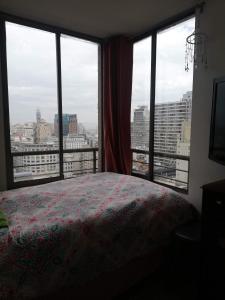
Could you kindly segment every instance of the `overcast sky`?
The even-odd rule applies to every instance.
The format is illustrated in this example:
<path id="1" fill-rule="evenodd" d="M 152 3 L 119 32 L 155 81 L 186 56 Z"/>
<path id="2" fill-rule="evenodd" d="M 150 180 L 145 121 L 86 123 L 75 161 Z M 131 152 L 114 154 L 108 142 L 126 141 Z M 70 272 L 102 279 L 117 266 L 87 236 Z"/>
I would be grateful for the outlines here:
<path id="1" fill-rule="evenodd" d="M 8 71 L 10 118 L 12 124 L 29 122 L 35 121 L 36 108 L 39 108 L 43 118 L 52 123 L 57 112 L 57 92 L 56 69 L 55 36 L 54 34 L 14 24 L 7 23 L 7 55 Z M 77 113 L 78 121 L 90 127 L 97 123 L 98 75 L 98 46 L 93 43 L 69 37 L 63 36 L 61 40 L 62 70 L 63 113 Z M 192 90 L 192 69 L 187 74 L 184 70 L 185 38 L 194 31 L 194 20 L 192 19 L 158 34 L 157 51 L 157 74 L 156 101 L 178 101 L 186 91 Z M 133 76 L 132 109 L 140 105 L 149 104 L 151 37 L 134 45 L 134 67 Z"/>
<path id="2" fill-rule="evenodd" d="M 192 91 L 193 69 L 190 65 L 190 72 L 185 72 L 185 51 L 186 37 L 194 31 L 195 23 L 193 18 L 162 31 L 157 36 L 157 48 L 156 81 L 156 102 L 162 102 L 179 101 L 184 93 L 188 91 Z M 135 44 L 134 49 L 133 81 L 132 102 L 132 110 L 139 105 L 149 105 L 150 91 L 150 82 L 151 50 L 151 38 L 147 38 Z"/>
<path id="3" fill-rule="evenodd" d="M 13 24 L 7 23 L 7 52 L 8 64 L 9 98 L 11 123 L 22 123 L 31 121 L 35 121 L 36 109 L 40 109 L 42 117 L 49 122 L 53 122 L 55 113 L 57 113 L 57 89 L 56 66 L 55 39 L 54 34 Z M 79 122 L 89 124 L 87 125 L 97 124 L 98 79 L 98 46 L 93 43 L 66 36 L 62 36 L 61 41 L 62 83 L 63 109 L 63 113 L 77 114 Z"/>

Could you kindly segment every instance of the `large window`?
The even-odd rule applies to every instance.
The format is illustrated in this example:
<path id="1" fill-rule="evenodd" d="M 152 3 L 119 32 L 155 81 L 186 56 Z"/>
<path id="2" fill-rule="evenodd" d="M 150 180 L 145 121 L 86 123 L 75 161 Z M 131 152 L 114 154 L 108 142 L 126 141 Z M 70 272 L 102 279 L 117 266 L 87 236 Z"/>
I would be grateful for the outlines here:
<path id="1" fill-rule="evenodd" d="M 146 40 L 134 44 L 133 98 L 132 96 L 133 114 L 132 131 L 131 136 L 133 136 L 135 131 L 135 116 L 137 113 L 140 117 L 138 121 L 139 126 L 136 125 L 136 139 L 134 143 L 132 139 L 133 159 L 133 172 L 139 175 L 152 178 L 156 182 L 175 187 L 184 190 L 188 190 L 188 179 L 190 148 L 191 116 L 193 68 L 186 72 L 184 67 L 185 63 L 184 58 L 186 37 L 194 31 L 195 23 L 195 18 L 191 18 L 173 26 L 157 32 L 154 37 L 155 41 L 155 50 L 156 54 L 154 58 L 155 75 L 154 82 L 150 82 L 150 68 L 141 74 L 139 68 L 144 65 L 143 71 L 149 64 L 151 53 L 146 46 L 141 49 L 140 44 L 146 42 Z M 142 85 L 145 81 L 148 76 L 149 82 L 148 92 L 151 84 L 154 93 L 146 99 L 146 92 L 147 88 Z M 145 139 L 148 143 L 147 147 L 143 142 L 143 137 L 148 136 L 151 129 L 153 130 L 152 140 Z M 150 120 L 150 107 L 154 110 L 154 120 Z M 149 128 L 145 123 L 150 123 Z M 149 159 L 152 165 L 148 165 Z"/>
<path id="2" fill-rule="evenodd" d="M 7 22 L 6 25 L 7 49 L 8 81 L 10 128 L 11 150 L 13 157 L 13 177 L 14 181 L 18 181 L 30 179 L 36 179 L 59 176 L 59 155 L 57 150 L 59 150 L 58 135 L 54 135 L 53 126 L 54 112 L 58 111 L 57 90 L 56 61 L 56 51 L 55 34 Z M 42 154 L 33 155 L 37 151 L 51 151 L 52 150 L 56 151 L 53 155 Z M 23 155 L 19 156 L 21 152 L 32 152 L 28 155 Z"/>
<path id="3" fill-rule="evenodd" d="M 42 182 L 76 176 L 85 173 L 96 172 L 98 165 L 98 53 L 99 46 L 97 43 L 76 38 L 72 36 L 38 29 L 9 22 L 5 22 L 6 49 L 5 58 L 7 62 L 8 85 L 9 137 L 9 160 L 10 172 L 9 185 L 14 186 L 25 185 L 29 182 Z"/>
<path id="4" fill-rule="evenodd" d="M 96 170 L 97 153 L 94 149 L 98 147 L 98 46 L 94 43 L 63 35 L 61 38 L 61 51 L 62 73 L 62 86 L 63 132 L 64 166 L 64 175 L 67 177 L 87 172 L 95 172 Z M 83 148 L 88 150 L 84 152 L 71 152 L 71 149 L 81 149 Z M 65 152 L 70 149 L 69 153 Z"/>
<path id="5" fill-rule="evenodd" d="M 150 93 L 151 59 L 151 36 L 135 44 L 134 48 L 133 61 L 133 82 L 132 89 L 131 122 L 131 143 L 132 149 L 143 150 L 143 152 L 133 152 L 133 170 L 146 175 L 148 172 L 148 168 L 149 158 L 148 154 L 149 146 L 149 131 L 150 109 Z"/>

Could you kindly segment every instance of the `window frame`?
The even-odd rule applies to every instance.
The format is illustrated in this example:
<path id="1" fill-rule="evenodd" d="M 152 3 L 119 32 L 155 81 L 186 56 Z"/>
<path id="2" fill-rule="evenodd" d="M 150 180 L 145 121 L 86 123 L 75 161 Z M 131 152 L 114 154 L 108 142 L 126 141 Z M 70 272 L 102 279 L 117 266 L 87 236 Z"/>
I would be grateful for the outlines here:
<path id="1" fill-rule="evenodd" d="M 32 186 L 64 179 L 63 163 L 63 154 L 66 152 L 63 149 L 63 133 L 62 110 L 62 85 L 61 62 L 61 36 L 65 35 L 92 42 L 98 45 L 98 105 L 99 109 L 98 116 L 99 146 L 98 148 L 93 148 L 93 157 L 96 157 L 96 151 L 99 152 L 98 166 L 99 170 L 102 170 L 103 145 L 102 136 L 103 138 L 102 129 L 103 115 L 102 106 L 102 46 L 104 40 L 100 38 L 59 27 L 50 25 L 43 23 L 5 13 L 0 11 L 0 79 L 2 83 L 3 113 L 4 118 L 3 122 L 4 126 L 4 138 L 5 148 L 7 189 L 10 189 L 27 186 Z M 51 154 L 55 154 L 59 155 L 59 176 L 53 177 L 48 177 L 40 179 L 26 180 L 15 182 L 13 172 L 13 155 L 11 150 L 10 133 L 9 103 L 8 82 L 7 55 L 6 42 L 6 22 L 15 23 L 13 24 L 21 25 L 51 33 L 55 35 L 56 66 L 57 97 L 59 121 L 59 150 L 50 150 Z M 44 154 L 49 151 L 38 151 Z M 94 159 L 93 164 L 96 168 L 96 162 Z M 36 150 L 32 152 L 36 155 Z"/>
<path id="2" fill-rule="evenodd" d="M 156 183 L 175 190 L 184 194 L 188 194 L 189 190 L 189 184 L 190 162 L 190 156 L 188 157 L 180 155 L 175 155 L 171 154 L 171 156 L 176 156 L 178 160 L 182 158 L 188 161 L 188 168 L 187 189 L 176 187 L 165 183 L 159 182 L 154 180 L 154 157 L 157 153 L 154 151 L 155 121 L 155 103 L 156 81 L 156 77 L 157 43 L 157 34 L 162 31 L 179 24 L 187 20 L 195 17 L 196 8 L 199 7 L 203 10 L 203 4 L 192 8 L 186 11 L 164 21 L 158 24 L 148 31 L 141 35 L 137 36 L 133 39 L 133 45 L 138 42 L 146 38 L 151 37 L 152 41 L 151 42 L 151 68 L 150 73 L 151 71 L 150 84 L 150 107 L 149 130 L 149 144 L 148 157 L 149 155 L 148 164 L 148 176 L 141 174 L 136 173 L 132 171 L 132 175 L 143 178 Z M 132 149 L 132 153 L 138 153 L 137 149 Z M 193 71 L 194 74 L 194 68 Z"/>

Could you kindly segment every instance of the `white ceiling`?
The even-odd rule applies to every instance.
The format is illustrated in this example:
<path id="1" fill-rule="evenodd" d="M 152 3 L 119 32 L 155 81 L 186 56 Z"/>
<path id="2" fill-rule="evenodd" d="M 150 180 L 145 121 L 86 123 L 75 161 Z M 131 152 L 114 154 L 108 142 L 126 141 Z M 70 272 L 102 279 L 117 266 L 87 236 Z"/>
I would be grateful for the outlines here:
<path id="1" fill-rule="evenodd" d="M 102 38 L 117 34 L 123 34 L 133 36 L 148 30 L 156 24 L 185 10 L 190 8 L 198 2 L 197 0 L 0 0 L 0 11 L 6 12 L 12 14 L 48 24 L 62 27 L 68 29 Z"/>

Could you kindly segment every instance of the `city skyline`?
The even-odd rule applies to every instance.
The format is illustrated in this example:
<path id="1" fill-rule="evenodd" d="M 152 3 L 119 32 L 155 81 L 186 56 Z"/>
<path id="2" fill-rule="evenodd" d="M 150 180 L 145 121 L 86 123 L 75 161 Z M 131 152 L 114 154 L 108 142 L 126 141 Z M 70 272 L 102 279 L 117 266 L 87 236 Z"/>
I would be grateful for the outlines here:
<path id="1" fill-rule="evenodd" d="M 49 124 L 54 125 L 55 120 L 55 116 L 59 114 L 57 113 L 55 113 L 53 119 L 54 120 L 47 121 L 45 117 L 43 117 L 42 111 L 38 108 L 37 107 L 34 113 L 32 121 L 27 121 L 15 123 L 12 123 L 11 126 L 21 125 L 33 123 L 37 123 L 37 110 L 40 113 L 41 119 L 39 120 L 44 121 Z M 81 125 L 82 125 L 88 130 L 98 130 L 98 124 L 97 124 L 93 126 L 89 126 L 93 123 L 86 123 L 76 122 Z M 76 115 L 78 114 L 72 113 L 64 113 L 61 115 Z M 78 117 L 77 120 L 78 122 Z"/>
<path id="2" fill-rule="evenodd" d="M 23 180 L 29 177 L 36 178 L 43 178 L 43 176 L 55 176 L 55 171 L 58 175 L 59 169 L 59 160 L 58 156 L 54 154 L 50 158 L 48 154 L 34 155 L 36 151 L 59 149 L 57 132 L 58 128 L 58 114 L 55 114 L 54 125 L 46 122 L 42 117 L 40 109 L 36 109 L 36 121 L 30 126 L 12 126 L 11 145 L 12 152 L 26 152 L 32 151 L 34 154 L 21 157 L 14 159 L 15 180 Z M 157 153 L 174 154 L 189 156 L 190 150 L 191 106 L 192 108 L 192 91 L 187 91 L 179 101 L 159 103 L 155 104 L 155 129 L 154 148 Z M 85 165 L 80 165 L 79 161 L 83 162 L 84 156 L 82 153 L 64 154 L 66 176 L 74 176 L 73 169 L 77 172 L 82 171 L 86 168 L 93 169 L 94 163 L 87 164 L 92 160 L 91 147 L 98 147 L 98 137 L 85 131 L 81 134 L 78 124 L 78 116 L 75 114 L 63 114 L 63 149 L 72 149 L 89 148 L 90 150 L 85 159 Z M 175 182 L 181 187 L 186 188 L 188 164 L 184 161 L 168 157 L 158 157 L 154 156 L 154 174 L 156 181 L 172 184 Z M 150 112 L 147 106 L 143 105 L 137 107 L 133 112 L 134 116 L 131 125 L 131 135 L 132 149 L 148 151 L 149 147 L 149 126 Z M 133 157 L 133 171 L 146 175 L 149 173 L 148 164 L 148 154 L 140 152 Z"/>
<path id="3" fill-rule="evenodd" d="M 38 108 L 37 107 L 36 112 L 34 115 L 34 119 L 36 119 L 36 121 L 30 122 L 25 122 L 21 123 L 11 124 L 11 127 L 18 126 L 16 125 L 34 124 L 38 123 L 37 117 L 38 119 L 39 117 L 40 121 L 43 121 L 54 127 L 55 126 L 56 116 L 58 116 L 58 114 L 54 114 L 54 120 L 53 118 L 52 122 L 48 122 L 43 118 L 42 117 L 42 113 L 40 109 Z M 149 106 L 144 104 L 138 104 L 131 112 L 131 123 L 135 122 L 134 121 L 135 111 L 140 108 L 144 107 L 147 108 L 148 114 L 150 113 Z M 69 116 L 75 116 L 76 118 L 76 127 L 82 125 L 86 130 L 90 130 L 90 128 L 87 128 L 84 126 L 85 124 L 79 122 L 79 116 L 76 115 L 78 114 L 71 114 L 73 113 L 67 114 L 69 113 L 63 113 L 62 115 L 64 120 L 64 117 Z M 161 104 L 178 103 L 182 101 L 183 101 L 183 97 L 187 94 L 192 94 L 192 91 L 186 91 L 178 101 L 159 102 L 154 105 L 156 106 Z M 96 127 L 97 128 L 92 128 L 92 130 L 90 131 L 96 130 L 96 134 L 98 128 Z M 54 131 L 53 135 L 58 136 L 55 134 L 56 130 L 56 129 L 52 130 Z M 63 124 L 65 127 L 64 123 L 63 121 Z"/>
<path id="4" fill-rule="evenodd" d="M 24 138 L 24 143 L 31 142 L 38 144 L 45 143 L 50 141 L 53 142 L 52 137 L 56 138 L 58 140 L 59 135 L 58 114 L 55 114 L 53 122 L 47 122 L 42 116 L 41 110 L 38 108 L 36 109 L 35 118 L 36 120 L 32 122 L 19 123 L 15 124 L 11 124 L 10 129 L 11 127 L 10 133 L 12 142 L 16 140 L 22 142 L 22 138 Z M 77 114 L 69 114 L 62 114 L 63 135 L 64 139 L 68 136 L 69 137 L 73 137 L 81 135 L 86 135 L 98 137 L 98 127 L 93 130 L 87 128 L 81 123 L 78 122 L 78 118 Z"/>

